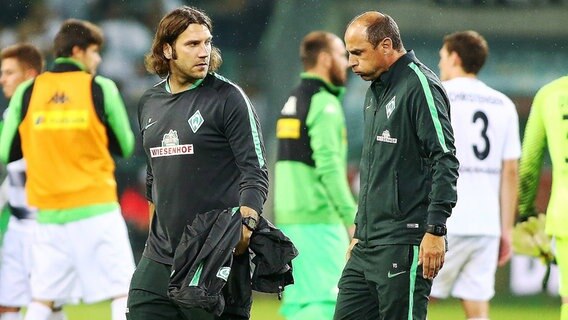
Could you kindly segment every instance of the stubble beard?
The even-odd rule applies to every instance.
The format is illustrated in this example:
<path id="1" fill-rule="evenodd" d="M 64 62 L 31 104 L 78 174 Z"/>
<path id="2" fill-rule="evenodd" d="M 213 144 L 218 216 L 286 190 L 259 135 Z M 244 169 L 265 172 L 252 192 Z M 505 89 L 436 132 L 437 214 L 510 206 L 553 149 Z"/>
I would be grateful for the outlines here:
<path id="1" fill-rule="evenodd" d="M 346 70 L 342 70 L 338 67 L 336 63 L 334 63 L 331 68 L 330 73 L 330 80 L 333 85 L 338 86 L 344 86 L 346 82 L 347 76 L 347 72 Z"/>
<path id="2" fill-rule="evenodd" d="M 195 66 L 193 66 L 186 68 L 178 64 L 176 60 L 172 60 L 172 68 L 170 68 L 172 74 L 185 80 L 185 82 L 189 82 L 194 83 L 194 82 L 205 78 L 209 70 L 208 65 L 204 71 L 194 71 Z"/>

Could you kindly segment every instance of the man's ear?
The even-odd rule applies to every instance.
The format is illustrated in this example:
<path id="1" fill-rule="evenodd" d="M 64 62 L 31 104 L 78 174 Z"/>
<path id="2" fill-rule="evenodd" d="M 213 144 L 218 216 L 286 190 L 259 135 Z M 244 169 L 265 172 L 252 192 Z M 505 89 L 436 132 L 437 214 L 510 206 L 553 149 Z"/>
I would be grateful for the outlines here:
<path id="1" fill-rule="evenodd" d="M 318 56 L 317 61 L 318 59 L 317 64 L 324 67 L 329 68 L 331 65 L 332 58 L 330 53 L 326 51 L 321 51 Z"/>
<path id="2" fill-rule="evenodd" d="M 172 55 L 173 51 L 171 45 L 166 43 L 163 47 L 163 53 L 165 58 L 169 60 L 173 59 L 172 58 Z"/>
<path id="3" fill-rule="evenodd" d="M 36 77 L 38 74 L 36 70 L 32 68 L 27 68 L 24 73 L 26 79 L 30 79 Z"/>
<path id="4" fill-rule="evenodd" d="M 391 55 L 394 50 L 393 46 L 392 39 L 388 37 L 385 38 L 378 44 L 384 53 L 384 55 Z"/>
<path id="5" fill-rule="evenodd" d="M 76 45 L 72 47 L 71 53 L 71 57 L 76 58 L 77 58 L 84 54 L 85 50 L 82 49 L 78 46 Z"/>
<path id="6" fill-rule="evenodd" d="M 462 64 L 461 58 L 456 51 L 454 51 L 449 54 L 450 61 L 451 61 L 453 66 L 461 66 Z"/>

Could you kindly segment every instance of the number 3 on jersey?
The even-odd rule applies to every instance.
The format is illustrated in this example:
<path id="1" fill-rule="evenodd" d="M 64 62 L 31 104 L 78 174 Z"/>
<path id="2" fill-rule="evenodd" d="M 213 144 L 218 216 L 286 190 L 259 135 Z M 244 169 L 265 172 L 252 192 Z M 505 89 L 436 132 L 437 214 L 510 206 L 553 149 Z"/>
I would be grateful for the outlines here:
<path id="1" fill-rule="evenodd" d="M 489 154 L 490 150 L 490 143 L 489 139 L 487 135 L 487 131 L 489 122 L 487 117 L 485 113 L 481 111 L 474 112 L 474 114 L 472 123 L 476 123 L 479 119 L 483 125 L 480 135 L 484 142 L 483 150 L 480 145 L 473 144 L 473 151 L 475 155 L 479 160 L 483 160 L 487 158 Z"/>

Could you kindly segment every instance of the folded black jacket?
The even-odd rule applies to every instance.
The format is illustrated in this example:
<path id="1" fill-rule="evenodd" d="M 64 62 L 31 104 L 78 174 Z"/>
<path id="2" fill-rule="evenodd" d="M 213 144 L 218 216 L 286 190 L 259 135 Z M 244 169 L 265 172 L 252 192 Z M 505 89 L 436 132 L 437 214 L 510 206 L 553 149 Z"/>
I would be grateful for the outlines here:
<path id="1" fill-rule="evenodd" d="M 249 253 L 237 257 L 233 256 L 234 249 L 241 237 L 242 221 L 238 208 L 214 210 L 198 214 L 191 225 L 186 226 L 180 242 L 175 252 L 168 292 L 170 299 L 179 305 L 187 308 L 198 307 L 218 316 L 224 313 L 249 318 L 252 301 L 252 288 L 256 291 L 281 294 L 285 286 L 293 283 L 291 260 L 298 254 L 292 242 L 278 229 L 262 216 L 256 229 L 251 238 L 250 247 L 253 257 L 252 261 L 254 270 L 251 278 Z"/>

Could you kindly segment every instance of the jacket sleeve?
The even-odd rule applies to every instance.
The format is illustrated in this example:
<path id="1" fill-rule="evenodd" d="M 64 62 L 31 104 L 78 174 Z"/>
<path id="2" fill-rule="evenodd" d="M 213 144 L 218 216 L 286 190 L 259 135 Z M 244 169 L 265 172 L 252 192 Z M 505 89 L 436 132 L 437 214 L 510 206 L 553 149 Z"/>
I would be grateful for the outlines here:
<path id="1" fill-rule="evenodd" d="M 24 95 L 29 94 L 28 90 L 31 90 L 33 84 L 33 80 L 30 80 L 20 85 L 16 90 L 10 101 L 9 106 L 5 113 L 4 123 L 0 137 L 0 161 L 5 164 L 18 159 L 22 157 L 22 153 L 20 140 L 20 136 L 18 130 L 19 126 L 22 121 L 23 117 L 22 113 L 24 101 Z"/>
<path id="2" fill-rule="evenodd" d="M 257 116 L 252 104 L 241 88 L 235 85 L 227 97 L 224 108 L 224 122 L 225 134 L 229 142 L 237 165 L 241 173 L 242 179 L 240 185 L 240 205 L 251 207 L 260 214 L 268 193 L 268 170 L 267 170 L 264 144 L 260 124 Z"/>
<path id="3" fill-rule="evenodd" d="M 120 155 L 125 158 L 131 156 L 134 150 L 135 141 L 134 137 L 124 103 L 117 88 L 115 83 L 111 80 L 97 75 L 94 80 L 99 86 L 100 84 L 103 94 L 103 99 L 105 116 L 113 137 L 117 141 L 120 151 Z"/>
<path id="4" fill-rule="evenodd" d="M 347 140 L 344 116 L 340 103 L 334 96 L 322 92 L 315 95 L 312 98 L 310 109 L 306 122 L 315 164 L 315 172 L 325 189 L 329 199 L 333 204 L 345 225 L 349 226 L 353 224 L 356 210 L 356 205 L 348 184 L 346 166 L 346 150 L 341 149 L 346 148 Z"/>
<path id="5" fill-rule="evenodd" d="M 535 213 L 534 203 L 538 189 L 538 186 L 543 159 L 546 146 L 546 132 L 543 119 L 542 110 L 544 99 L 544 93 L 540 90 L 535 97 L 525 129 L 524 138 L 522 144 L 522 153 L 519 169 L 519 214 L 521 217 L 531 215 Z"/>
<path id="6" fill-rule="evenodd" d="M 428 210 L 427 224 L 445 224 L 445 223 L 457 201 L 457 192 L 456 187 L 459 163 L 455 155 L 454 137 L 449 116 L 449 101 L 442 87 L 429 81 L 418 67 L 414 66 L 414 71 L 418 77 L 419 83 L 411 89 L 412 113 L 417 137 L 421 151 L 428 160 L 427 162 L 431 168 L 432 186 L 429 196 L 430 202 Z"/>

